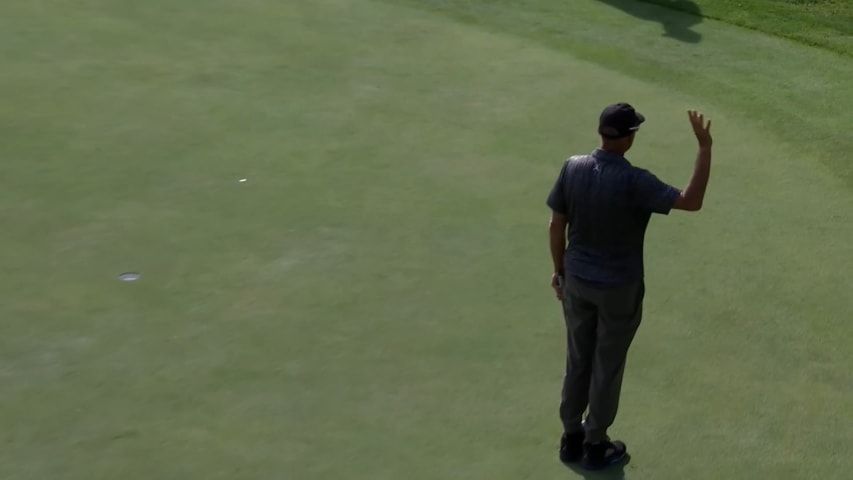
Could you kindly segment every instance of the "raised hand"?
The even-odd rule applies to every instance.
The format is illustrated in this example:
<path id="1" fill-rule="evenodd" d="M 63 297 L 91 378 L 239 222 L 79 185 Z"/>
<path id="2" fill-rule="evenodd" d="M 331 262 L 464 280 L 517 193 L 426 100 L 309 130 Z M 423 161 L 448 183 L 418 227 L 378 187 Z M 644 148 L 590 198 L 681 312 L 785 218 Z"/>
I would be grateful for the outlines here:
<path id="1" fill-rule="evenodd" d="M 706 123 L 703 114 L 694 110 L 688 110 L 688 114 L 692 128 L 696 137 L 700 147 L 711 147 L 713 140 L 710 132 L 711 122 L 709 119 Z"/>

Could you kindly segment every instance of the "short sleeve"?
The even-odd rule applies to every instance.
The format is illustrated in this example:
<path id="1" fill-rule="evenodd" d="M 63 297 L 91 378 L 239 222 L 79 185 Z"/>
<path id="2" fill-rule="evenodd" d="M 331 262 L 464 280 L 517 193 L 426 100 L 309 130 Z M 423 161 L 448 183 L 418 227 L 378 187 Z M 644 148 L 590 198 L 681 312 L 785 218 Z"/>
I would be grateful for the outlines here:
<path id="1" fill-rule="evenodd" d="M 567 212 L 567 202 L 565 190 L 568 163 L 565 161 L 557 177 L 547 198 L 546 205 L 559 214 L 565 215 Z"/>
<path id="2" fill-rule="evenodd" d="M 670 212 L 677 198 L 680 194 L 680 190 L 660 180 L 652 173 L 646 170 L 639 170 L 635 180 L 634 190 L 636 199 L 644 209 L 652 212 L 666 215 Z"/>

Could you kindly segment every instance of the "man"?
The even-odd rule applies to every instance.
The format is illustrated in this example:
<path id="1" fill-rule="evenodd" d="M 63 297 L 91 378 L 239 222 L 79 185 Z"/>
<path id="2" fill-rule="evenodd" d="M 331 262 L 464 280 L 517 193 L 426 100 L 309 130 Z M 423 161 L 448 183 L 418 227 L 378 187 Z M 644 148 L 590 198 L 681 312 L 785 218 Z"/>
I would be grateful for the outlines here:
<path id="1" fill-rule="evenodd" d="M 632 146 L 637 132 L 645 118 L 626 102 L 605 107 L 599 118 L 600 147 L 589 154 L 574 156 L 565 161 L 546 202 L 552 211 L 549 225 L 550 247 L 554 270 L 551 284 L 562 304 L 567 332 L 567 361 L 559 413 L 564 427 L 558 456 L 564 463 L 580 461 L 585 468 L 598 469 L 621 462 L 628 454 L 624 442 L 610 440 L 607 431 L 616 418 L 627 353 L 641 320 L 645 289 L 643 254 L 644 235 L 652 213 L 667 214 L 673 209 L 696 211 L 701 209 L 710 173 L 712 140 L 709 121 L 696 111 L 688 111 L 689 120 L 698 143 L 698 151 L 691 179 L 683 191 L 667 184 L 648 171 L 631 165 L 624 155 Z"/>

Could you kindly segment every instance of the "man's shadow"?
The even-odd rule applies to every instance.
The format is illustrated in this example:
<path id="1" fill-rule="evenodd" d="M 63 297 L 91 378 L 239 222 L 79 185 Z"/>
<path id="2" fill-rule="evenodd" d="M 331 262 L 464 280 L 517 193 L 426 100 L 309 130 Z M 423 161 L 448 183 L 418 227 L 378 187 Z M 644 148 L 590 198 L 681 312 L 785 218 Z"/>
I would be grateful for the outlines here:
<path id="1" fill-rule="evenodd" d="M 630 455 L 628 455 L 625 460 L 617 465 L 614 465 L 601 470 L 595 471 L 585 470 L 579 463 L 565 464 L 568 468 L 586 480 L 626 480 L 624 468 L 630 463 Z"/>
<path id="2" fill-rule="evenodd" d="M 627 13 L 641 19 L 660 22 L 663 27 L 665 36 L 689 43 L 697 43 L 701 41 L 701 34 L 692 30 L 692 27 L 702 22 L 701 9 L 697 4 L 690 0 L 598 0 Z"/>

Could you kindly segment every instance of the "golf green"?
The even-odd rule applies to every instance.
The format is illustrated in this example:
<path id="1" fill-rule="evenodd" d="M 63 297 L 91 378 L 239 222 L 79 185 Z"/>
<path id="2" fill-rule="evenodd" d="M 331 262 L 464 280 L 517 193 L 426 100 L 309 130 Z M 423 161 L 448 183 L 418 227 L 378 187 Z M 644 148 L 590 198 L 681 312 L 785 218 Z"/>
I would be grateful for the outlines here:
<path id="1" fill-rule="evenodd" d="M 853 405 L 851 296 L 853 180 L 849 162 L 853 116 L 853 61 L 849 56 L 655 6 L 608 1 L 218 0 L 199 2 L 104 0 L 8 0 L 0 3 L 0 213 L 3 235 L 0 266 L 0 480 L 429 479 L 611 478 L 642 479 L 846 479 L 850 476 Z M 685 110 L 697 107 L 712 118 L 716 150 L 704 210 L 653 217 L 647 236 L 644 321 L 629 355 L 619 416 L 610 433 L 627 443 L 633 460 L 623 468 L 595 476 L 567 468 L 557 461 L 559 391 L 564 360 L 564 325 L 551 291 L 545 198 L 564 158 L 596 147 L 595 122 L 603 105 L 628 100 L 648 118 L 627 158 L 679 187 L 687 183 L 696 151 Z M 142 275 L 132 283 L 117 278 L 128 271 Z"/>

